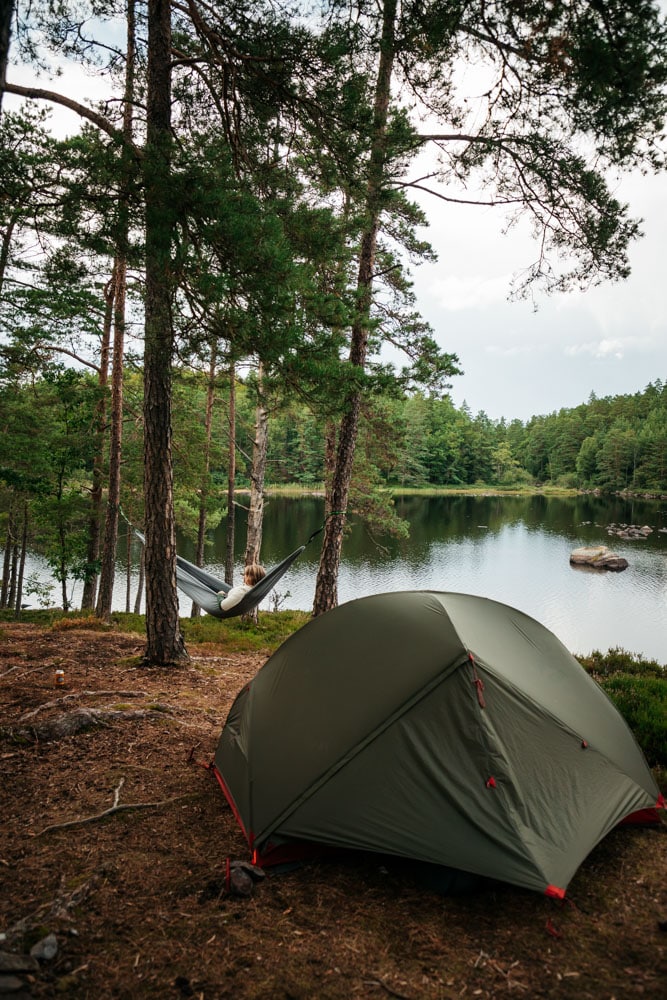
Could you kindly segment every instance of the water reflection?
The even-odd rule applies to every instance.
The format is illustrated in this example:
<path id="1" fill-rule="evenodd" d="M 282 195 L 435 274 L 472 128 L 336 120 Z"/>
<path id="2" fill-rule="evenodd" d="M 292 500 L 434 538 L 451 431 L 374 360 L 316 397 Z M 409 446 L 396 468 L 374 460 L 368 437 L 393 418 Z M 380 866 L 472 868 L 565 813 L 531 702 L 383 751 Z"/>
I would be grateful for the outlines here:
<path id="1" fill-rule="evenodd" d="M 407 496 L 396 499 L 397 511 L 411 523 L 409 540 L 383 540 L 379 547 L 360 523 L 355 523 L 345 542 L 339 581 L 340 603 L 368 594 L 411 589 L 455 590 L 487 596 L 521 609 L 549 626 L 573 652 L 582 653 L 618 646 L 667 663 L 667 531 L 667 502 L 604 500 L 593 496 L 562 497 L 504 497 L 476 496 L 432 497 Z M 266 510 L 262 558 L 270 566 L 304 541 L 323 520 L 323 502 L 317 497 L 295 500 L 272 498 Z M 316 538 L 276 588 L 286 607 L 312 609 L 320 541 Z M 630 562 L 624 573 L 582 573 L 569 566 L 569 555 L 573 547 L 604 543 Z M 608 536 L 607 525 L 614 523 L 649 524 L 654 530 L 646 541 L 627 541 Z M 225 528 L 222 524 L 215 533 L 207 561 L 221 568 L 224 563 Z M 243 556 L 245 526 L 241 517 L 237 532 L 239 568 Z"/>
<path id="2" fill-rule="evenodd" d="M 375 593 L 415 589 L 453 590 L 487 596 L 518 608 L 549 626 L 572 652 L 585 653 L 617 647 L 667 662 L 667 502 L 604 500 L 591 496 L 568 498 L 546 497 L 432 497 L 404 496 L 395 501 L 399 513 L 411 523 L 409 540 L 383 540 L 379 546 L 359 522 L 354 523 L 344 545 L 339 578 L 339 603 Z M 302 543 L 322 524 L 324 508 L 320 497 L 297 499 L 271 498 L 266 507 L 262 560 L 272 566 Z M 315 539 L 279 583 L 276 591 L 282 607 L 312 610 L 321 536 Z M 606 544 L 630 563 L 623 573 L 583 572 L 570 566 L 569 553 L 579 545 Z M 224 576 L 225 524 L 221 524 L 212 536 L 205 560 L 210 570 Z M 607 536 L 607 526 L 612 523 L 649 524 L 654 531 L 646 540 L 629 541 Z M 125 547 L 121 539 L 114 610 L 125 610 Z M 236 539 L 237 580 L 240 576 L 246 535 L 243 511 L 239 511 Z M 48 578 L 44 562 L 32 557 L 26 570 Z M 194 559 L 194 546 L 180 538 L 179 551 L 187 558 Z M 182 596 L 180 611 L 184 616 L 190 614 L 190 600 Z M 77 585 L 72 595 L 73 606 L 78 606 L 80 591 Z M 274 605 L 271 596 L 262 605 L 267 609 Z"/>

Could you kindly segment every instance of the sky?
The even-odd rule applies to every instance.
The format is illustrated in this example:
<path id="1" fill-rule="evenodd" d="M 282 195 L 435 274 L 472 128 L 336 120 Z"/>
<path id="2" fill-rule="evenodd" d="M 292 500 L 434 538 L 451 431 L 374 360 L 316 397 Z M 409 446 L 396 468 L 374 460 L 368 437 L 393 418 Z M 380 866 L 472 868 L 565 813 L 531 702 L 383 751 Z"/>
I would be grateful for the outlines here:
<path id="1" fill-rule="evenodd" d="M 585 403 L 593 392 L 597 397 L 638 392 L 657 379 L 667 380 L 667 174 L 642 176 L 638 173 L 624 178 L 614 193 L 630 206 L 630 217 L 641 219 L 642 238 L 633 244 L 630 252 L 631 276 L 623 282 L 606 283 L 583 292 L 538 297 L 535 301 L 508 301 L 512 277 L 535 260 L 536 246 L 527 230 L 503 235 L 505 220 L 501 212 L 490 208 L 433 204 L 437 199 L 425 195 L 419 200 L 430 220 L 424 234 L 438 253 L 438 262 L 420 265 L 413 270 L 414 290 L 421 315 L 431 324 L 440 347 L 458 355 L 464 374 L 453 378 L 450 395 L 458 407 L 465 402 L 474 414 L 483 410 L 491 419 L 523 420 Z"/>
<path id="2" fill-rule="evenodd" d="M 475 415 L 483 410 L 492 420 L 523 420 L 585 403 L 593 393 L 598 397 L 639 392 L 656 379 L 667 380 L 667 174 L 643 176 L 638 172 L 624 178 L 614 193 L 630 206 L 630 217 L 641 219 L 642 238 L 633 244 L 630 251 L 631 275 L 625 282 L 603 284 L 588 291 L 537 297 L 536 301 L 508 301 L 512 277 L 535 260 L 536 246 L 525 226 L 504 234 L 505 217 L 500 209 L 445 203 L 432 196 L 413 192 L 428 217 L 429 225 L 422 235 L 432 244 L 438 256 L 437 262 L 419 265 L 412 270 L 417 309 L 430 324 L 441 348 L 457 355 L 464 374 L 453 378 L 450 394 L 457 407 L 465 403 Z M 104 81 L 69 68 L 66 89 L 59 79 L 53 89 L 91 98 L 107 96 Z M 63 108 L 53 108 L 53 130 L 62 135 L 77 129 L 78 117 Z M 12 65 L 7 78 L 14 83 L 28 85 L 35 82 L 31 69 Z M 17 107 L 21 100 L 5 94 L 3 107 Z"/>

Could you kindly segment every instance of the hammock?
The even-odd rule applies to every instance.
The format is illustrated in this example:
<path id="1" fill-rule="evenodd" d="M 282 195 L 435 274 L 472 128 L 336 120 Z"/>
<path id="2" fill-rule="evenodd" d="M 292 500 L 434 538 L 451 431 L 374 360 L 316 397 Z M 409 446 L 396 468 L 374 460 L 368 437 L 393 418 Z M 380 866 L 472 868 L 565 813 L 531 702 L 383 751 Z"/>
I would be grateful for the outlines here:
<path id="1" fill-rule="evenodd" d="M 208 614 L 220 619 L 224 619 L 243 615 L 253 610 L 274 587 L 279 580 L 310 543 L 323 529 L 323 525 L 311 534 L 306 543 L 300 546 L 274 567 L 246 593 L 238 603 L 224 611 L 220 606 L 220 599 L 217 595 L 221 592 L 229 593 L 231 585 L 215 577 L 203 569 L 177 555 L 176 560 L 177 586 Z M 143 535 L 135 529 L 135 534 L 144 545 L 145 540 Z"/>

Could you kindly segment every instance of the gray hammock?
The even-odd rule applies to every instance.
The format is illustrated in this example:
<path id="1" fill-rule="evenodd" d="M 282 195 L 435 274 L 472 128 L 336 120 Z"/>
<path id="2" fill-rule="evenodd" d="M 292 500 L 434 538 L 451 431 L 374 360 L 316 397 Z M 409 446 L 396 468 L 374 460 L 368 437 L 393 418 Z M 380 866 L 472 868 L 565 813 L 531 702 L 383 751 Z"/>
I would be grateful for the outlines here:
<path id="1" fill-rule="evenodd" d="M 265 576 L 247 592 L 237 604 L 224 611 L 220 606 L 220 599 L 217 595 L 221 592 L 229 593 L 232 586 L 178 555 L 176 559 L 177 586 L 208 614 L 221 619 L 230 618 L 248 613 L 260 604 L 263 599 L 275 586 L 278 581 L 305 549 L 308 544 L 324 529 L 324 524 L 311 534 L 306 543 L 300 546 L 267 572 Z M 145 541 L 144 536 L 135 529 L 135 533 L 143 545 Z"/>

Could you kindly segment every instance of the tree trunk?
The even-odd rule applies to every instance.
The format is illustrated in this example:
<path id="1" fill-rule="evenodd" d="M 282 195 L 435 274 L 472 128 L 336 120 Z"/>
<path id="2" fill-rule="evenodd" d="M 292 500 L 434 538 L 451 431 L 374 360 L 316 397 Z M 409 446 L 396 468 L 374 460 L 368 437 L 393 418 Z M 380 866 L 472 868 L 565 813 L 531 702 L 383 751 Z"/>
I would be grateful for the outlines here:
<path id="1" fill-rule="evenodd" d="M 145 579 L 145 548 L 141 544 L 140 549 L 139 574 L 133 612 L 137 615 L 141 613 L 141 605 Z"/>
<path id="2" fill-rule="evenodd" d="M 13 505 L 10 505 L 7 522 L 7 529 L 5 537 L 2 576 L 2 581 L 0 593 L 0 608 L 5 608 L 9 606 L 10 575 L 11 567 L 11 553 L 14 542 L 14 510 Z"/>
<path id="3" fill-rule="evenodd" d="M 250 499 L 247 524 L 247 532 L 245 556 L 245 566 L 260 562 L 263 529 L 264 491 L 268 444 L 268 411 L 266 407 L 263 386 L 263 369 L 260 362 L 258 374 L 257 391 L 258 395 L 255 416 L 255 429 L 252 454 Z M 256 622 L 258 618 L 258 609 L 254 608 L 247 616 Z"/>
<path id="4" fill-rule="evenodd" d="M 18 542 L 14 540 L 11 549 L 11 557 L 10 576 L 8 602 L 8 607 L 15 607 L 16 596 L 19 555 L 19 549 Z"/>
<path id="5" fill-rule="evenodd" d="M 58 575 L 61 587 L 61 602 L 63 611 L 67 612 L 70 610 L 67 589 L 67 566 L 65 557 L 66 547 L 66 528 L 61 518 L 59 518 L 58 528 L 59 548 L 59 553 L 58 566 L 59 570 Z M 62 478 L 61 476 L 60 489 L 60 495 L 62 498 Z"/>
<path id="6" fill-rule="evenodd" d="M 11 31 L 11 25 L 14 8 L 14 0 L 4 0 L 0 7 L 0 114 L 2 106 L 2 100 L 5 88 L 7 67 L 10 47 Z"/>
<path id="7" fill-rule="evenodd" d="M 357 304 L 352 327 L 349 364 L 364 369 L 368 343 L 377 235 L 382 205 L 382 191 L 386 161 L 387 125 L 395 47 L 395 28 L 397 0 L 385 0 L 379 62 L 374 104 L 373 131 L 365 205 L 366 226 L 361 241 L 357 287 Z M 313 614 L 318 615 L 336 606 L 338 602 L 337 587 L 346 511 L 348 504 L 362 395 L 357 391 L 350 395 L 340 424 L 336 457 L 327 505 L 331 515 L 326 522 L 316 585 Z"/>
<path id="8" fill-rule="evenodd" d="M 144 160 L 144 178 L 146 213 L 146 258 L 144 388 L 144 462 L 146 601 L 147 644 L 144 658 L 146 665 L 175 665 L 188 658 L 179 622 L 176 586 L 176 560 L 173 483 L 171 408 L 172 399 L 171 248 L 174 223 L 173 191 L 170 184 L 171 108 L 171 25 L 169 0 L 148 0 L 147 139 Z"/>
<path id="9" fill-rule="evenodd" d="M 109 368 L 109 356 L 116 278 L 116 270 L 115 265 L 111 278 L 105 290 L 105 312 L 100 357 L 100 366 L 98 380 L 100 394 L 95 413 L 95 432 L 97 440 L 92 477 L 87 558 L 87 574 L 84 583 L 81 605 L 82 609 L 91 609 L 95 607 L 98 576 L 97 566 L 100 554 L 100 535 L 102 511 L 102 483 L 104 460 L 103 450 L 106 437 L 107 403 L 107 391 Z"/>
<path id="10" fill-rule="evenodd" d="M 228 421 L 229 427 L 228 468 L 226 540 L 225 582 L 233 585 L 234 567 L 235 525 L 235 480 L 236 458 L 236 404 L 235 381 L 235 365 L 233 360 L 230 365 L 230 385 Z"/>
<path id="11" fill-rule="evenodd" d="M 114 301 L 114 339 L 112 369 L 111 412 L 107 506 L 104 529 L 104 537 L 96 614 L 102 621 L 109 621 L 111 614 L 115 574 L 120 496 L 122 447 L 123 366 L 124 352 L 126 286 L 126 262 L 124 257 L 117 257 L 114 269 L 116 275 Z"/>
<path id="12" fill-rule="evenodd" d="M 124 257 L 117 257 L 114 269 L 116 277 L 114 299 L 114 333 L 111 398 L 111 417 L 107 503 L 104 531 L 103 551 L 96 616 L 108 622 L 111 614 L 115 574 L 120 496 L 122 447 L 122 416 L 126 281 L 126 262 Z"/>
<path id="13" fill-rule="evenodd" d="M 130 228 L 128 186 L 132 169 L 131 152 L 133 137 L 133 114 L 136 41 L 134 0 L 127 0 L 127 32 L 123 122 L 123 134 L 125 142 L 122 161 L 123 169 L 119 201 L 119 220 L 116 246 L 114 304 L 114 338 L 113 347 L 108 490 L 101 572 L 97 605 L 97 616 L 107 622 L 111 617 L 117 545 L 121 482 L 124 358 L 126 302 L 127 252 Z"/>
<path id="14" fill-rule="evenodd" d="M 260 562 L 260 556 L 263 527 L 264 491 L 268 443 L 268 413 L 265 403 L 263 388 L 263 370 L 260 363 L 258 378 L 258 397 L 255 415 L 255 430 L 252 454 L 250 500 L 247 525 L 247 536 L 245 558 L 245 565 Z"/>
<path id="15" fill-rule="evenodd" d="M 197 544 L 195 561 L 197 566 L 203 567 L 205 554 L 205 540 L 207 525 L 207 504 L 209 491 L 210 457 L 212 434 L 213 413 L 215 397 L 215 379 L 217 355 L 216 342 L 212 338 L 211 345 L 211 353 L 207 389 L 205 421 L 205 446 L 204 465 L 200 488 Z M 191 611 L 191 617 L 198 617 L 201 612 L 200 606 L 193 601 Z"/>
<path id="16" fill-rule="evenodd" d="M 17 581 L 15 608 L 15 616 L 18 620 L 21 614 L 23 594 L 23 584 L 27 551 L 29 511 L 27 501 L 24 505 L 23 518 L 23 525 L 21 547 L 20 558 Z"/>
<path id="17" fill-rule="evenodd" d="M 131 610 L 131 582 L 132 560 L 132 534 L 128 526 L 127 542 L 126 547 L 126 591 L 125 610 L 128 615 Z"/>
<path id="18" fill-rule="evenodd" d="M 2 239 L 0 246 L 0 296 L 3 291 L 9 257 L 14 230 L 19 217 L 19 212 L 13 212 L 3 230 Z"/>

